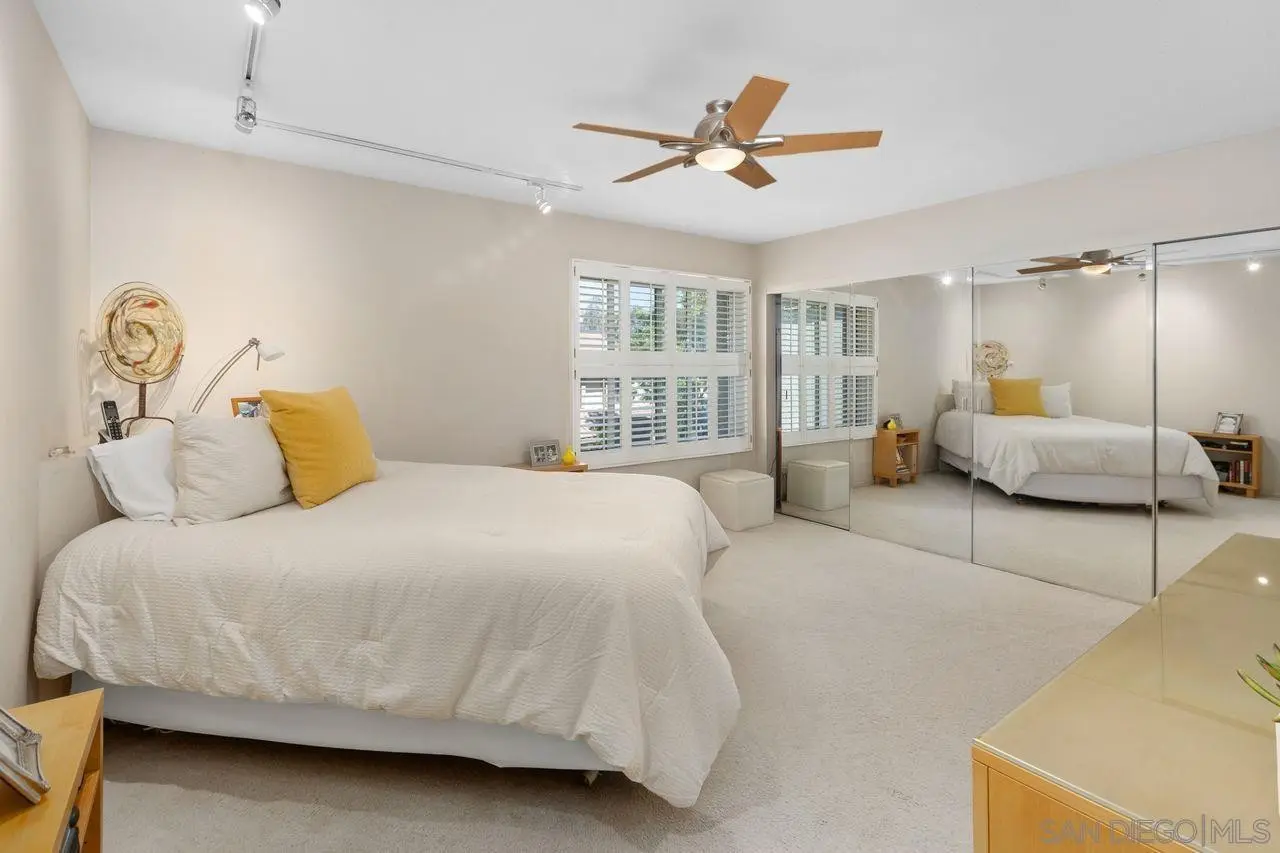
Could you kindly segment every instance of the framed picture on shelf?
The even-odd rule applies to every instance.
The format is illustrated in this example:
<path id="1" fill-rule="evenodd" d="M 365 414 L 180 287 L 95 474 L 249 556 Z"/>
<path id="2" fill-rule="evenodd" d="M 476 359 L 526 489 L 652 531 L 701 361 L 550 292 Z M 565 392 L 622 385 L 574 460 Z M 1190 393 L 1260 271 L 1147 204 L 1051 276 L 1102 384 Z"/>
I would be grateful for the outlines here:
<path id="1" fill-rule="evenodd" d="M 533 467 L 543 467 L 561 464 L 561 458 L 562 452 L 559 440 L 542 440 L 531 443 L 529 447 L 530 463 Z"/>
<path id="2" fill-rule="evenodd" d="M 1227 435 L 1239 435 L 1242 431 L 1244 413 L 1218 412 L 1217 415 L 1213 432 L 1218 434 Z"/>
<path id="3" fill-rule="evenodd" d="M 240 418 L 247 418 L 266 417 L 266 412 L 260 396 L 230 398 L 233 417 Z"/>
<path id="4" fill-rule="evenodd" d="M 7 783 L 32 803 L 38 803 L 51 788 L 43 774 L 40 761 L 40 750 L 41 736 L 4 711 L 0 709 L 0 779 Z"/>

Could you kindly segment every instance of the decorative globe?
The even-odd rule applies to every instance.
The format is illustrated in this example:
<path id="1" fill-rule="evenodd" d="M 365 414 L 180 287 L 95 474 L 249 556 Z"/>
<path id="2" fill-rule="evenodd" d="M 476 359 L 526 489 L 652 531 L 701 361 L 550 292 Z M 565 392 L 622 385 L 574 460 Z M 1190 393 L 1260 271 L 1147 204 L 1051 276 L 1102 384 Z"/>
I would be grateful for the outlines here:
<path id="1" fill-rule="evenodd" d="M 184 341 L 184 324 L 180 313 L 168 295 L 157 287 L 141 282 L 131 282 L 116 288 L 103 302 L 98 319 L 99 345 L 106 366 L 118 379 L 135 384 L 152 384 L 160 382 L 172 375 L 178 368 L 182 358 Z"/>

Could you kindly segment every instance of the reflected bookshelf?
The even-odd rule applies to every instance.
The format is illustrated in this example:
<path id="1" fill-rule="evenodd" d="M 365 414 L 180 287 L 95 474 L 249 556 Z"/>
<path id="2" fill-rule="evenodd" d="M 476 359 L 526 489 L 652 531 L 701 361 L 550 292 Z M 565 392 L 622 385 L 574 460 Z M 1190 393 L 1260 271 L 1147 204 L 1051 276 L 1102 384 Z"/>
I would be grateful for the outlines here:
<path id="1" fill-rule="evenodd" d="M 1191 431 L 1190 435 L 1197 440 L 1204 449 L 1218 473 L 1220 490 L 1239 493 L 1247 497 L 1256 498 L 1261 492 L 1263 443 L 1261 435 L 1247 434 L 1228 434 Z"/>

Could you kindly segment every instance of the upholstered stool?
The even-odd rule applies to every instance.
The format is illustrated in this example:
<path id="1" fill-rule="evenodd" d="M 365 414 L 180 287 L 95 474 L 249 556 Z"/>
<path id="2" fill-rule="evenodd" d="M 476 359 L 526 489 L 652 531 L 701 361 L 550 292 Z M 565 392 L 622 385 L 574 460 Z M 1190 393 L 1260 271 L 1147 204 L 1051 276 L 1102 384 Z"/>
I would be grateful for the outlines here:
<path id="1" fill-rule="evenodd" d="M 702 475 L 699 483 L 701 495 L 722 526 L 729 530 L 739 531 L 766 525 L 773 522 L 774 496 L 773 478 L 765 474 L 739 469 L 731 469 Z"/>
<path id="2" fill-rule="evenodd" d="M 795 460 L 787 465 L 787 501 L 815 510 L 824 511 L 838 509 L 850 505 L 850 495 L 849 462 L 840 460 Z"/>

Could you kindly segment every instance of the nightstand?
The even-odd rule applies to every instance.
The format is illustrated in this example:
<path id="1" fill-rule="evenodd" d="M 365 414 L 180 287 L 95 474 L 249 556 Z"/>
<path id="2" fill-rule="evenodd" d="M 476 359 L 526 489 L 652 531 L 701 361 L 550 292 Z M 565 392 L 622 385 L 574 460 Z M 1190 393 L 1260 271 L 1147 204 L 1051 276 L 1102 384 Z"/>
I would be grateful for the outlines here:
<path id="1" fill-rule="evenodd" d="M 94 690 L 9 710 L 11 714 L 29 728 L 41 734 L 41 765 L 51 789 L 38 804 L 31 804 L 6 784 L 0 783 L 0 849 L 8 853 L 60 853 L 73 806 L 79 810 L 77 825 L 80 835 L 82 853 L 100 853 L 102 848 L 103 692 Z"/>
<path id="2" fill-rule="evenodd" d="M 896 487 L 899 482 L 915 482 L 919 472 L 919 449 L 920 441 L 918 429 L 891 429 L 879 428 L 874 439 L 873 464 L 873 481 L 878 483 L 882 480 L 892 487 Z"/>
<path id="3" fill-rule="evenodd" d="M 1219 489 L 1239 492 L 1250 498 L 1258 497 L 1261 486 L 1263 459 L 1263 438 L 1258 434 L 1225 434 L 1191 431 L 1190 435 L 1199 442 L 1217 468 L 1228 472 L 1227 479 L 1219 481 Z"/>
<path id="4" fill-rule="evenodd" d="M 506 466 L 508 467 L 541 472 L 580 473 L 586 472 L 590 469 L 587 463 L 578 462 L 571 465 L 560 464 L 547 466 L 533 466 L 527 463 L 523 463 Z"/>

